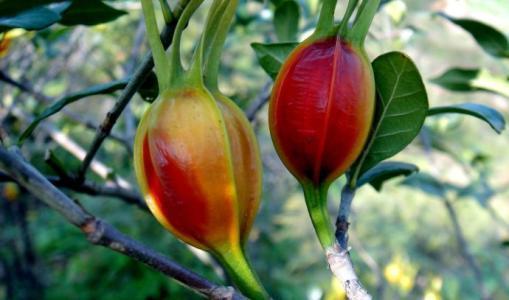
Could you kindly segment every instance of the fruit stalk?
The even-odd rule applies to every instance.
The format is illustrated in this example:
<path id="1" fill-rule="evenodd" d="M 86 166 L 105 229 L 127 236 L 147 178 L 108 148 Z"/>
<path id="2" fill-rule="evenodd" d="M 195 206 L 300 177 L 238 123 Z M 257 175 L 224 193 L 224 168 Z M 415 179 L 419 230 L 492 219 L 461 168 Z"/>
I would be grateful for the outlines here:
<path id="1" fill-rule="evenodd" d="M 220 263 L 224 266 L 235 286 L 239 288 L 245 296 L 246 296 L 250 299 L 268 299 L 269 297 L 267 293 L 262 286 L 258 277 L 252 270 L 252 268 L 249 262 L 245 256 L 244 251 L 240 248 L 236 247 L 215 255 Z"/>

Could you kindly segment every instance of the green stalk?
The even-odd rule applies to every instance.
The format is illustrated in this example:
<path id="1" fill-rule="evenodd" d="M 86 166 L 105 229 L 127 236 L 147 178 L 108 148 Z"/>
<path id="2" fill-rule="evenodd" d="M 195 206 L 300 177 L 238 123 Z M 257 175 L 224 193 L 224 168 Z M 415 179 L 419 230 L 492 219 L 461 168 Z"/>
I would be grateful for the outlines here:
<path id="1" fill-rule="evenodd" d="M 213 33 L 218 30 L 217 27 L 218 24 L 214 24 L 214 20 L 215 22 L 221 14 L 227 4 L 227 1 L 221 0 L 215 0 L 210 9 L 205 24 L 205 30 L 202 34 L 197 48 L 194 54 L 190 69 L 188 76 L 188 80 L 194 84 L 203 86 L 204 84 L 203 78 L 204 74 L 203 62 L 205 53 L 205 48 L 210 48 L 210 41 L 209 34 Z"/>
<path id="2" fill-rule="evenodd" d="M 250 299 L 259 300 L 269 299 L 269 296 L 261 284 L 258 278 L 252 269 L 244 253 L 240 247 L 235 247 L 234 249 L 230 249 L 215 254 L 220 263 L 224 266 L 234 284 L 242 293 Z"/>
<path id="3" fill-rule="evenodd" d="M 311 183 L 303 183 L 302 185 L 304 192 L 305 199 L 309 214 L 316 233 L 323 248 L 326 249 L 334 245 L 334 234 L 331 227 L 331 223 L 328 211 L 327 210 L 327 196 L 329 184 L 323 184 L 318 187 Z"/>
<path id="4" fill-rule="evenodd" d="M 173 19 L 173 14 L 167 0 L 159 0 L 165 22 L 166 24 L 170 24 Z"/>
<path id="5" fill-rule="evenodd" d="M 222 52 L 227 36 L 229 30 L 238 4 L 238 0 L 223 1 L 224 5 L 218 10 L 218 13 L 211 22 L 210 27 L 215 29 L 212 37 L 210 37 L 210 43 L 208 46 L 208 52 L 204 67 L 205 84 L 213 94 L 214 93 L 219 91 L 218 84 L 218 76 L 220 65 Z"/>
<path id="6" fill-rule="evenodd" d="M 205 49 L 204 57 L 207 57 L 210 50 L 210 46 L 215 38 L 212 38 L 216 35 L 219 28 L 219 24 L 223 13 L 228 5 L 229 0 L 214 0 L 209 11 L 209 15 L 210 17 L 207 21 L 203 34 L 206 36 L 204 44 L 204 51 Z"/>
<path id="7" fill-rule="evenodd" d="M 329 35 L 334 26 L 334 16 L 337 0 L 322 0 L 323 3 L 320 11 L 320 15 L 315 32 L 316 37 L 324 37 Z"/>
<path id="8" fill-rule="evenodd" d="M 348 4 L 347 9 L 344 15 L 339 28 L 339 36 L 344 37 L 346 36 L 348 29 L 348 24 L 351 17 L 358 3 L 358 0 L 349 0 Z"/>
<path id="9" fill-rule="evenodd" d="M 363 45 L 364 41 L 369 30 L 369 28 L 376 13 L 380 4 L 380 0 L 363 0 L 360 6 L 355 19 L 351 30 L 347 35 L 347 39 L 354 43 L 358 45 Z"/>
<path id="10" fill-rule="evenodd" d="M 157 25 L 156 17 L 154 8 L 152 0 L 142 0 L 142 8 L 145 20 L 147 31 L 148 39 L 153 56 L 157 78 L 158 78 L 159 90 L 162 91 L 166 90 L 169 86 L 169 81 L 170 67 L 166 58 L 166 54 L 164 48 L 160 39 L 159 29 Z"/>
<path id="11" fill-rule="evenodd" d="M 194 13 L 202 3 L 205 0 L 191 0 L 184 10 L 176 26 L 174 35 L 171 47 L 170 60 L 170 78 L 171 84 L 178 84 L 182 78 L 184 71 L 181 59 L 181 55 L 180 51 L 182 34 L 190 19 Z"/>

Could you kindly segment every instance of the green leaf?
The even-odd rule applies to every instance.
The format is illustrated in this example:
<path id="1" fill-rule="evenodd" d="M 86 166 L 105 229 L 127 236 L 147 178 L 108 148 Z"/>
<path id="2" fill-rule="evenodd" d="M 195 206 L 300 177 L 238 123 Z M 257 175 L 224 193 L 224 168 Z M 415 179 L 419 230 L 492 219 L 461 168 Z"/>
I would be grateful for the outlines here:
<path id="1" fill-rule="evenodd" d="M 505 248 L 509 248 L 509 240 L 504 240 L 506 241 L 501 242 L 501 246 Z"/>
<path id="2" fill-rule="evenodd" d="M 289 42 L 296 41 L 299 27 L 300 12 L 298 3 L 293 0 L 286 0 L 279 4 L 276 9 L 274 15 L 274 25 L 276 34 L 280 42 Z"/>
<path id="3" fill-rule="evenodd" d="M 478 44 L 488 53 L 496 57 L 509 58 L 509 42 L 507 38 L 503 33 L 487 24 L 475 20 L 469 19 L 459 19 L 453 18 L 444 14 L 439 14 L 453 23 L 459 26 L 471 34 Z"/>
<path id="4" fill-rule="evenodd" d="M 446 89 L 459 92 L 484 91 L 496 93 L 509 98 L 509 81 L 505 77 L 493 75 L 489 71 L 482 69 L 471 69 L 453 68 L 448 70 L 438 77 L 430 81 Z"/>
<path id="5" fill-rule="evenodd" d="M 402 186 L 403 185 L 414 188 L 420 190 L 425 193 L 440 198 L 446 197 L 447 186 L 434 177 L 429 174 L 425 173 L 418 173 L 408 177 L 402 182 Z"/>
<path id="6" fill-rule="evenodd" d="M 282 43 L 268 44 L 254 43 L 250 45 L 255 51 L 260 64 L 267 74 L 273 79 L 275 79 L 282 65 L 285 61 L 287 57 L 291 52 L 299 43 Z"/>
<path id="7" fill-rule="evenodd" d="M 505 120 L 502 114 L 496 110 L 492 108 L 485 105 L 474 103 L 465 103 L 456 105 L 444 106 L 431 108 L 428 112 L 428 116 L 433 116 L 443 114 L 452 113 L 456 113 L 468 115 L 475 117 L 484 121 L 490 125 L 496 132 L 500 134 L 505 128 Z"/>
<path id="8" fill-rule="evenodd" d="M 13 16 L 9 17 L 0 17 L 0 33 L 15 28 L 22 28 L 28 30 L 40 30 L 48 27 L 62 19 L 58 13 L 47 7 L 41 6 L 25 11 L 19 13 Z"/>
<path id="9" fill-rule="evenodd" d="M 74 0 L 71 5 L 62 15 L 61 24 L 69 26 L 80 25 L 86 25 L 91 26 L 112 21 L 123 15 L 127 14 L 127 12 L 113 8 L 100 0 Z"/>
<path id="10" fill-rule="evenodd" d="M 377 94 L 376 112 L 372 127 L 372 132 L 361 155 L 350 171 L 352 184 L 361 175 L 382 161 L 402 151 L 418 134 L 422 127 L 428 111 L 428 100 L 426 90 L 418 70 L 412 61 L 403 53 L 391 52 L 379 56 L 373 63 Z"/>
<path id="11" fill-rule="evenodd" d="M 0 0 L 0 17 L 13 16 L 25 11 L 32 9 L 36 7 L 54 3 L 70 1 L 68 0 L 24 0 L 18 1 Z"/>
<path id="12" fill-rule="evenodd" d="M 366 172 L 361 176 L 357 182 L 357 187 L 361 187 L 363 185 L 368 183 L 372 185 L 377 191 L 381 191 L 383 185 L 386 181 L 400 176 L 404 176 L 406 177 L 414 173 L 418 172 L 418 167 L 412 164 L 401 162 L 382 162 Z"/>
<path id="13" fill-rule="evenodd" d="M 47 108 L 38 116 L 35 119 L 29 126 L 22 134 L 19 139 L 18 143 L 22 144 L 26 138 L 30 136 L 39 123 L 45 119 L 55 114 L 61 110 L 66 106 L 83 98 L 95 95 L 110 94 L 120 89 L 122 89 L 127 85 L 128 81 L 127 79 L 122 79 L 124 80 L 113 81 L 105 84 L 101 84 L 90 87 L 81 91 L 64 96 L 57 100 L 54 104 Z"/>

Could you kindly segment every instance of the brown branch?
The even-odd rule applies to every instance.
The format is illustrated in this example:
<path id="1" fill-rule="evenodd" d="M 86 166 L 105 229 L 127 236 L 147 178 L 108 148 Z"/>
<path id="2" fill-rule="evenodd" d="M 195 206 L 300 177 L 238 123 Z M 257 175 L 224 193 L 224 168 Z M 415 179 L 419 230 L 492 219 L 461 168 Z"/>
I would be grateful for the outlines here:
<path id="1" fill-rule="evenodd" d="M 148 212 L 148 208 L 142 197 L 136 192 L 118 186 L 102 185 L 91 182 L 85 182 L 79 183 L 72 179 L 60 177 L 46 176 L 47 180 L 57 187 L 71 190 L 75 192 L 95 196 L 104 196 L 117 198 L 129 204 L 137 206 L 143 210 Z M 0 182 L 15 181 L 15 179 L 7 174 L 0 172 Z"/>
<path id="2" fill-rule="evenodd" d="M 243 296 L 230 287 L 219 286 L 200 276 L 188 270 L 157 252 L 123 234 L 106 222 L 88 213 L 76 202 L 71 199 L 56 187 L 22 157 L 14 151 L 7 151 L 4 147 L 0 147 L 0 168 L 10 176 L 15 179 L 17 183 L 27 190 L 33 195 L 61 214 L 67 221 L 80 229 L 92 244 L 103 246 L 132 258 L 143 263 L 176 280 L 200 294 L 213 299 L 244 299 Z"/>
<path id="3" fill-rule="evenodd" d="M 265 105 L 269 100 L 270 98 L 270 90 L 271 82 L 267 82 L 264 86 L 261 93 L 258 96 L 258 97 L 253 100 L 250 106 L 246 108 L 245 112 L 246 116 L 250 122 L 253 122 L 259 112 Z"/>
<path id="4" fill-rule="evenodd" d="M 93 196 L 97 196 L 99 195 L 117 198 L 129 204 L 134 205 L 145 211 L 148 211 L 148 207 L 142 197 L 137 193 L 133 191 L 125 189 L 121 187 L 95 184 L 91 182 L 85 182 L 79 183 L 75 181 L 67 181 L 61 178 L 54 178 L 50 177 L 49 179 L 55 186 L 72 190 L 79 193 L 87 194 Z"/>
<path id="5" fill-rule="evenodd" d="M 151 53 L 148 53 L 143 60 L 141 64 L 134 73 L 132 78 L 127 85 L 119 97 L 118 100 L 111 111 L 109 111 L 106 117 L 100 126 L 89 150 L 77 174 L 78 180 L 83 181 L 85 180 L 86 173 L 93 159 L 97 153 L 103 142 L 108 136 L 122 113 L 136 92 L 141 86 L 154 66 L 154 64 Z M 172 22 L 166 25 L 161 34 L 161 39 L 165 48 L 169 46 L 178 20 L 189 0 L 180 0 L 174 11 Z"/>
<path id="6" fill-rule="evenodd" d="M 355 189 L 351 188 L 348 182 L 344 187 L 341 194 L 340 206 L 338 216 L 336 222 L 336 233 L 335 231 L 336 242 L 334 246 L 327 249 L 327 261 L 332 272 L 342 283 L 346 293 L 347 298 L 351 300 L 371 300 L 372 298 L 367 291 L 362 285 L 356 274 L 350 257 L 348 243 L 349 216 L 350 216 L 352 202 L 355 195 Z"/>

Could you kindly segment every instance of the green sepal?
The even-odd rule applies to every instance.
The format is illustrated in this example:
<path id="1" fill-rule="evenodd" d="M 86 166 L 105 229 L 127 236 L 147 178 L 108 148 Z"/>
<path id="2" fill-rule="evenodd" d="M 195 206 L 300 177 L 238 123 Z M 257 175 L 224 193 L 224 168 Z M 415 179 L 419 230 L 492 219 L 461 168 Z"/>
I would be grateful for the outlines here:
<path id="1" fill-rule="evenodd" d="M 380 4 L 380 0 L 364 0 L 359 7 L 357 14 L 351 29 L 346 33 L 345 39 L 357 45 L 363 45 L 370 26 L 375 15 L 378 10 Z"/>
<path id="2" fill-rule="evenodd" d="M 166 57 L 166 53 L 160 38 L 158 25 L 156 19 L 155 11 L 152 0 L 142 0 L 142 8 L 145 20 L 147 31 L 148 38 L 154 61 L 155 68 L 159 86 L 159 90 L 163 91 L 169 87 L 170 79 L 170 66 L 168 65 L 168 61 Z"/>
<path id="3" fill-rule="evenodd" d="M 334 16 L 337 0 L 324 0 L 320 11 L 319 19 L 315 31 L 312 36 L 312 39 L 315 40 L 322 39 L 334 35 L 336 31 L 334 23 Z"/>

